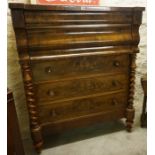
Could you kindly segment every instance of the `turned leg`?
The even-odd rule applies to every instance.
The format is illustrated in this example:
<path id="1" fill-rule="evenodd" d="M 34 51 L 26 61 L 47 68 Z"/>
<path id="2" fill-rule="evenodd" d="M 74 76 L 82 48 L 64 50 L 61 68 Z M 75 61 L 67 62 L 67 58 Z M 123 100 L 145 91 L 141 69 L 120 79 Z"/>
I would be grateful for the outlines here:
<path id="1" fill-rule="evenodd" d="M 131 132 L 132 131 L 132 127 L 134 118 L 135 112 L 134 108 L 131 109 L 127 108 L 126 113 L 126 128 L 128 132 Z"/>
<path id="2" fill-rule="evenodd" d="M 134 92 L 135 78 L 135 72 L 136 66 L 135 62 L 136 58 L 136 54 L 132 54 L 131 56 L 130 54 L 130 70 L 129 85 L 129 94 L 127 107 L 126 112 L 126 128 L 128 132 L 131 132 L 134 118 L 135 112 L 133 105 L 134 96 Z"/>
<path id="3" fill-rule="evenodd" d="M 35 148 L 38 153 L 40 153 L 42 148 L 43 142 L 41 127 L 40 123 L 39 118 L 38 112 L 37 105 L 35 97 L 35 91 L 34 86 L 32 80 L 32 76 L 30 68 L 30 66 L 29 62 L 26 61 L 21 64 L 22 66 L 23 75 L 25 90 L 26 97 L 28 110 L 29 114 L 30 124 L 31 135 L 33 142 Z"/>
<path id="4" fill-rule="evenodd" d="M 43 144 L 42 134 L 41 131 L 41 127 L 39 127 L 35 129 L 31 129 L 31 135 L 33 142 L 34 147 L 37 153 L 41 153 L 42 148 Z"/>

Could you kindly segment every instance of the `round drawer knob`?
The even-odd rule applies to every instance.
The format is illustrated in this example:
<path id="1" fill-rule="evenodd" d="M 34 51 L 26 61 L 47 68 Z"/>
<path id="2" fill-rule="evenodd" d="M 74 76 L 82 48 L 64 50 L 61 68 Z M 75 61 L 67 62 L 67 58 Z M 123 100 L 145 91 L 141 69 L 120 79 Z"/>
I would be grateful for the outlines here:
<path id="1" fill-rule="evenodd" d="M 45 68 L 45 72 L 49 74 L 50 73 L 52 72 L 52 68 L 50 66 Z"/>
<path id="2" fill-rule="evenodd" d="M 114 66 L 119 67 L 120 66 L 120 62 L 119 61 L 115 61 L 114 64 Z"/>
<path id="3" fill-rule="evenodd" d="M 47 93 L 48 95 L 52 97 L 55 96 L 55 93 L 51 90 L 50 89 Z"/>
<path id="4" fill-rule="evenodd" d="M 112 105 L 118 105 L 118 101 L 116 99 L 112 99 Z"/>

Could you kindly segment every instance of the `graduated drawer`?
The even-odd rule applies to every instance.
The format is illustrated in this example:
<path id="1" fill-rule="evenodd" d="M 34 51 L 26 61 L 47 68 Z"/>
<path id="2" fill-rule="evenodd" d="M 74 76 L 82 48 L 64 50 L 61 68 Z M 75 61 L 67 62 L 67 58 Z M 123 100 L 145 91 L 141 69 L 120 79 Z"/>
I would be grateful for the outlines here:
<path id="1" fill-rule="evenodd" d="M 63 80 L 58 82 L 54 82 L 38 84 L 36 86 L 36 95 L 40 105 L 41 103 L 42 105 L 42 101 L 51 101 L 56 102 L 62 100 L 68 99 L 72 99 L 79 98 L 85 96 L 90 96 L 96 94 L 102 94 L 107 92 L 116 91 L 129 88 L 128 87 L 128 76 L 124 74 L 117 74 L 119 75 L 105 76 L 97 76 L 88 78 L 84 78 L 69 80 Z"/>
<path id="2" fill-rule="evenodd" d="M 84 76 L 93 74 L 104 73 L 111 73 L 124 72 L 128 72 L 129 58 L 130 57 L 126 54 L 122 55 L 115 55 L 107 56 L 101 54 L 97 55 L 82 56 L 74 57 L 70 57 L 69 55 L 61 58 L 55 58 L 48 60 L 32 61 L 31 64 L 33 74 L 33 78 L 35 82 L 46 81 L 58 80 L 58 79 L 75 77 L 80 76 Z"/>
<path id="3" fill-rule="evenodd" d="M 127 103 L 127 97 L 126 92 L 122 93 L 118 93 L 114 94 L 88 98 L 75 100 L 68 101 L 64 102 L 60 102 L 59 104 L 50 104 L 45 103 L 45 105 L 39 107 L 39 111 L 40 117 L 42 123 L 51 122 L 64 121 L 62 120 L 72 119 L 80 117 L 83 117 L 100 113 L 104 114 L 111 112 L 116 113 L 114 112 L 119 110 L 121 112 L 125 110 Z"/>

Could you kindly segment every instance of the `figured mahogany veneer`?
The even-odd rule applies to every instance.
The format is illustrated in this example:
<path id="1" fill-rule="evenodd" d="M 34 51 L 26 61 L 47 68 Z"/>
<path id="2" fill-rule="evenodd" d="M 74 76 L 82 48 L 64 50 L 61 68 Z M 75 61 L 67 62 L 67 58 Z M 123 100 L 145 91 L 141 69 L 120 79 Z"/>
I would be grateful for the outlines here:
<path id="1" fill-rule="evenodd" d="M 73 78 L 77 77 L 77 73 L 79 77 L 84 76 L 89 76 L 93 74 L 114 73 L 128 73 L 129 60 L 129 56 L 124 54 L 123 55 L 107 56 L 102 55 L 102 53 L 92 53 L 95 55 L 90 55 L 80 54 L 80 56 L 73 57 L 72 54 L 69 58 L 69 56 L 59 56 L 45 60 L 40 60 L 32 61 L 31 65 L 34 79 L 35 82 L 48 81 L 56 80 L 62 78 L 75 77 Z M 63 70 L 62 68 L 63 65 Z"/>
<path id="2" fill-rule="evenodd" d="M 22 71 L 28 108 L 29 112 L 31 132 L 35 148 L 39 153 L 43 144 L 43 135 L 45 134 L 61 132 L 72 128 L 89 125 L 106 120 L 114 120 L 126 117 L 127 130 L 131 131 L 134 115 L 133 101 L 135 72 L 135 66 L 136 53 L 140 51 L 138 50 L 139 36 L 139 28 L 142 18 L 142 12 L 145 8 L 135 7 L 100 7 L 54 6 L 31 5 L 19 4 L 10 4 L 12 15 L 13 25 L 16 36 L 17 47 Z"/>
<path id="3" fill-rule="evenodd" d="M 127 93 L 123 92 L 125 91 L 120 91 L 120 93 L 116 93 L 103 95 L 95 95 L 88 98 L 84 98 L 80 99 L 72 100 L 61 102 L 54 103 L 50 102 L 47 103 L 43 102 L 45 104 L 41 105 L 40 112 L 41 121 L 44 123 L 48 123 L 52 121 L 54 123 L 60 121 L 65 121 L 65 119 L 70 118 L 74 119 L 80 116 L 90 115 L 98 112 L 102 112 L 102 114 L 104 110 L 105 112 L 112 111 L 119 109 L 121 111 L 123 110 L 125 113 L 125 109 L 126 105 L 124 103 L 128 102 L 127 101 Z"/>
<path id="4" fill-rule="evenodd" d="M 83 78 L 72 80 L 59 81 L 59 82 L 44 83 L 36 85 L 36 94 L 38 101 L 38 102 L 45 101 L 50 100 L 48 101 L 53 101 L 71 98 L 74 98 L 82 96 L 90 96 L 93 94 L 102 93 L 106 92 L 119 90 L 123 89 L 127 90 L 128 85 L 128 80 L 126 76 L 122 74 L 121 75 L 109 76 L 97 76 L 89 78 Z"/>

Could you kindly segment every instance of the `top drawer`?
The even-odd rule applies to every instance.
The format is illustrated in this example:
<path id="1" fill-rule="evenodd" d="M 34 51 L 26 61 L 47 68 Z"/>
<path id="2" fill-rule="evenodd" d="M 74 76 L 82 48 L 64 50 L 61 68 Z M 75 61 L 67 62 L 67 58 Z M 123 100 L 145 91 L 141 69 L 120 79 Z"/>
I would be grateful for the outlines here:
<path id="1" fill-rule="evenodd" d="M 80 76 L 86 76 L 94 74 L 98 74 L 117 73 L 128 72 L 129 59 L 129 55 L 127 54 L 106 56 L 101 54 L 99 55 L 93 55 L 83 56 L 69 57 L 69 55 L 66 56 L 68 57 L 57 58 L 48 60 L 32 61 L 31 62 L 32 71 L 33 75 L 33 78 L 35 82 L 46 81 L 56 80 L 64 78 L 68 78 Z"/>
<path id="2" fill-rule="evenodd" d="M 25 11 L 25 18 L 26 24 L 43 24 L 47 23 L 54 24 L 54 25 L 58 23 L 62 24 L 67 23 L 84 23 L 82 24 L 89 23 L 127 23 L 131 23 L 132 19 L 132 12 L 120 12 L 93 12 L 89 11 L 85 12 L 77 11 Z"/>

